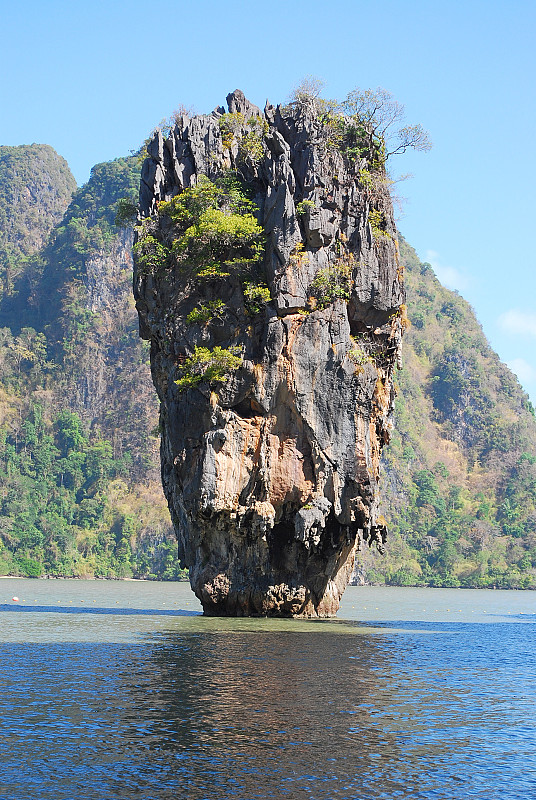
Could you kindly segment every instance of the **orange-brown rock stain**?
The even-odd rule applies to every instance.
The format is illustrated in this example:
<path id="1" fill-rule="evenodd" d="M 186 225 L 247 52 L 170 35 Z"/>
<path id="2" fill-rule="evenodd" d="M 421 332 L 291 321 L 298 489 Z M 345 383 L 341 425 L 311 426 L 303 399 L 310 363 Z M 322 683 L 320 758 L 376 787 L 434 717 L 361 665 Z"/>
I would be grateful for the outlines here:
<path id="1" fill-rule="evenodd" d="M 297 334 L 305 319 L 302 315 L 288 316 L 292 324 L 286 329 L 287 340 L 282 349 L 279 366 L 279 373 L 281 381 L 278 393 L 278 404 L 280 411 L 277 416 L 272 416 L 267 424 L 266 446 L 269 475 L 269 500 L 275 508 L 289 502 L 300 504 L 307 502 L 314 489 L 314 476 L 310 446 L 304 431 L 301 415 L 297 411 L 295 401 L 295 387 L 296 383 L 293 351 Z"/>
<path id="2" fill-rule="evenodd" d="M 286 435 L 282 438 L 274 433 L 268 433 L 267 438 L 267 443 L 269 471 L 269 500 L 275 508 L 289 502 L 304 504 L 312 494 L 314 487 L 311 459 L 303 452 L 306 448 L 303 437 L 296 435 Z"/>
<path id="3" fill-rule="evenodd" d="M 215 456 L 217 481 L 216 485 L 219 504 L 221 509 L 238 510 L 240 496 L 243 490 L 248 484 L 252 470 L 257 463 L 260 450 L 262 417 L 254 417 L 249 420 L 244 420 L 237 417 L 228 423 L 227 429 L 229 433 L 227 440 L 222 448 Z M 237 440 L 240 445 L 236 448 Z"/>
<path id="4" fill-rule="evenodd" d="M 375 481 L 379 481 L 381 450 L 384 444 L 389 441 L 389 432 L 384 425 L 389 411 L 391 400 L 391 388 L 390 381 L 381 369 L 378 369 L 378 376 L 375 387 L 372 404 L 372 410 L 369 427 L 370 439 L 370 453 Z"/>

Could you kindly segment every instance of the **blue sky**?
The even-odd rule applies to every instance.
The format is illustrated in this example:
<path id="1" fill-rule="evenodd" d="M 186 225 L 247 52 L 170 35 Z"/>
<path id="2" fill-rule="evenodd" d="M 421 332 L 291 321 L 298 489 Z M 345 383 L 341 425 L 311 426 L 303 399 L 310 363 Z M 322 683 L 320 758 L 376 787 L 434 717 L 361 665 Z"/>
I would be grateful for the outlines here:
<path id="1" fill-rule="evenodd" d="M 270 0 L 264 3 L 241 0 L 164 0 L 119 2 L 96 0 L 27 0 L 19 5 L 0 0 L 2 15 L 0 63 L 4 77 L 0 87 L 0 144 L 49 143 L 67 159 L 79 184 L 87 180 L 92 165 L 136 150 L 154 126 L 181 103 L 205 113 L 223 102 L 227 93 L 239 87 L 256 103 L 285 101 L 295 84 L 308 73 L 324 79 L 326 96 L 342 98 L 354 87 L 384 87 L 406 106 L 408 122 L 420 122 L 430 133 L 435 148 L 429 153 L 410 154 L 391 161 L 395 172 L 415 175 L 399 187 L 406 200 L 398 227 L 423 260 L 431 262 L 443 283 L 458 290 L 473 306 L 493 347 L 513 368 L 536 404 L 536 248 L 534 240 L 536 158 L 535 63 L 536 3 L 532 0 L 382 0 L 329 0 Z"/>

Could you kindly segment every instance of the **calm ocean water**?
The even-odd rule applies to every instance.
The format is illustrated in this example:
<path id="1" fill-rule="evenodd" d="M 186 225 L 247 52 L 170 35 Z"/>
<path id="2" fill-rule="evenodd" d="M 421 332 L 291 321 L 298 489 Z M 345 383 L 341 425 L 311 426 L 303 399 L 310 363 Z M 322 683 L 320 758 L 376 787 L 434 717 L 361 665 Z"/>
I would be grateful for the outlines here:
<path id="1" fill-rule="evenodd" d="M 349 587 L 337 621 L 214 620 L 202 618 L 197 601 L 185 584 L 21 580 L 1 579 L 0 588 L 0 800 L 254 800 L 355 800 L 407 798 L 518 800 L 536 796 L 536 593 L 524 592 Z"/>

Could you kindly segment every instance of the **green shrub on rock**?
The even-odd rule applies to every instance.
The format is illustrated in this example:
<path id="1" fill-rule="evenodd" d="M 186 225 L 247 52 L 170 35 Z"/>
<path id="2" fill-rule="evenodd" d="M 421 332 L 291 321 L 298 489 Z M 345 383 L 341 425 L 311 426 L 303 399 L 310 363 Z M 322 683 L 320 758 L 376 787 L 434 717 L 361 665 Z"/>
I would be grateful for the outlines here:
<path id="1" fill-rule="evenodd" d="M 197 306 L 187 315 L 186 319 L 188 324 L 204 324 L 210 321 L 213 317 L 221 318 L 225 305 L 221 299 L 219 299 L 205 304 L 202 303 Z"/>
<path id="2" fill-rule="evenodd" d="M 337 299 L 349 300 L 350 294 L 352 272 L 354 265 L 354 258 L 350 255 L 344 255 L 328 266 L 319 270 L 316 275 L 311 285 L 311 293 L 316 299 L 319 308 L 325 308 Z"/>
<path id="3" fill-rule="evenodd" d="M 210 384 L 223 382 L 230 373 L 238 369 L 242 364 L 241 352 L 239 347 L 224 348 L 217 346 L 213 350 L 203 347 L 195 347 L 193 355 L 184 362 L 180 369 L 182 375 L 174 382 L 180 391 L 194 388 L 203 382 Z"/>
<path id="4" fill-rule="evenodd" d="M 379 240 L 382 238 L 391 238 L 389 233 L 386 229 L 386 220 L 384 214 L 379 210 L 374 209 L 369 212 L 369 222 L 374 239 Z"/>
<path id="5" fill-rule="evenodd" d="M 141 235 L 133 249 L 137 264 L 137 269 L 139 274 L 146 275 L 153 274 L 166 266 L 168 262 L 169 250 L 151 234 Z"/>
<path id="6" fill-rule="evenodd" d="M 217 185 L 203 176 L 195 187 L 188 188 L 171 200 L 159 203 L 159 214 L 167 216 L 173 224 L 171 252 L 174 260 L 181 269 L 196 273 L 210 266 L 217 273 L 218 269 L 231 267 L 235 270 L 250 266 L 260 261 L 264 250 L 264 232 L 253 213 L 256 207 L 240 188 L 238 182 L 227 176 Z"/>
<path id="7" fill-rule="evenodd" d="M 244 301 L 247 313 L 251 315 L 254 315 L 260 312 L 271 299 L 270 289 L 265 285 L 260 285 L 248 283 L 245 283 L 243 289 Z"/>
<path id="8" fill-rule="evenodd" d="M 247 160 L 254 164 L 258 163 L 263 157 L 264 153 L 263 137 L 267 133 L 268 127 L 267 122 L 260 117 L 252 116 L 246 119 L 243 113 L 235 112 L 221 115 L 219 125 L 222 137 L 223 150 L 230 150 L 236 142 L 238 149 L 238 159 Z"/>
<path id="9" fill-rule="evenodd" d="M 296 212 L 297 216 L 304 216 L 308 210 L 314 210 L 315 206 L 314 202 L 310 200 L 303 200 L 296 204 Z"/>

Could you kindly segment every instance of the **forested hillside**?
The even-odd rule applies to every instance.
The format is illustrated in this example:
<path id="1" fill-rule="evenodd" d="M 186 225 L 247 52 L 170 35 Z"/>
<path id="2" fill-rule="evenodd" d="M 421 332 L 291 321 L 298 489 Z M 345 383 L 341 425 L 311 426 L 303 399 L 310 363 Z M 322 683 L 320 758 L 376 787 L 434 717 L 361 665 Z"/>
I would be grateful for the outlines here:
<path id="1" fill-rule="evenodd" d="M 439 283 L 429 264 L 420 263 L 413 249 L 401 239 L 401 256 L 404 264 L 409 319 L 413 323 L 403 342 L 403 368 L 399 375 L 399 392 L 396 402 L 395 428 L 391 443 L 384 451 L 383 468 L 384 508 L 390 531 L 386 558 L 364 552 L 359 559 L 358 580 L 408 585 L 529 588 L 536 585 L 536 422 L 533 408 L 516 378 L 491 349 L 468 302 Z"/>
<path id="2" fill-rule="evenodd" d="M 60 221 L 76 188 L 76 183 L 65 160 L 48 145 L 33 144 L 14 147 L 0 146 L 0 296 L 11 291 L 27 262 L 27 258 L 44 245 L 54 225 Z"/>
<path id="3" fill-rule="evenodd" d="M 88 183 L 77 191 L 66 164 L 50 147 L 35 145 L 25 148 L 0 148 L 0 251 L 3 295 L 0 301 L 0 574 L 178 578 L 175 542 L 159 482 L 157 401 L 149 374 L 147 345 L 139 339 L 131 292 L 131 231 L 114 225 L 119 200 L 137 198 L 140 162 L 136 155 L 95 166 Z M 490 348 L 469 304 L 440 285 L 429 265 L 421 264 L 411 248 L 401 241 L 409 319 L 413 322 L 404 339 L 404 366 L 400 373 L 394 434 L 383 460 L 384 513 L 390 530 L 385 557 L 368 549 L 359 555 L 356 580 L 404 585 L 534 587 L 536 568 L 536 421 L 529 402 L 514 376 Z"/>
<path id="4" fill-rule="evenodd" d="M 175 544 L 160 486 L 158 463 L 157 405 L 149 374 L 146 346 L 139 338 L 131 293 L 131 232 L 118 229 L 114 223 L 119 198 L 137 198 L 139 158 L 133 157 L 95 166 L 88 183 L 76 192 L 62 220 L 53 228 L 44 247 L 27 254 L 22 247 L 14 261 L 17 278 L 1 300 L 0 359 L 0 471 L 1 491 L 0 540 L 0 574 L 95 575 L 105 577 L 152 576 L 178 578 Z M 31 160 L 32 181 L 40 183 L 39 164 Z"/>

